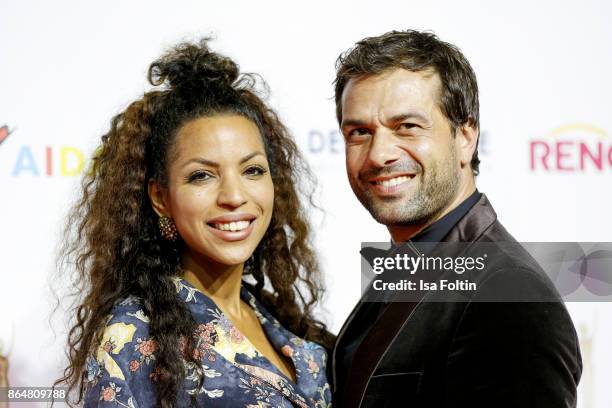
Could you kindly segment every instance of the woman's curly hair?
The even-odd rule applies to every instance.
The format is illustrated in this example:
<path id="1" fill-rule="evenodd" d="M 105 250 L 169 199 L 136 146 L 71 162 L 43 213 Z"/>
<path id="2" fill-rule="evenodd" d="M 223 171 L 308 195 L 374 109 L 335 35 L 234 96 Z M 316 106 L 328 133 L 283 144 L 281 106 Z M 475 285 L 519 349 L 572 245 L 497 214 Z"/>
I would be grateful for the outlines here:
<path id="1" fill-rule="evenodd" d="M 172 147 L 178 130 L 187 122 L 202 117 L 231 114 L 246 117 L 257 125 L 262 135 L 274 185 L 275 196 L 272 220 L 262 240 L 245 266 L 245 272 L 254 278 L 253 292 L 285 327 L 297 335 L 331 348 L 333 337 L 311 312 L 323 293 L 317 260 L 310 243 L 310 230 L 298 191 L 299 182 L 310 173 L 289 133 L 274 111 L 267 106 L 258 95 L 259 78 L 250 74 L 241 74 L 236 64 L 228 58 L 210 51 L 205 38 L 198 43 L 181 43 L 150 65 L 148 73 L 149 82 L 155 87 L 112 119 L 110 130 L 105 134 L 82 184 L 82 195 L 69 216 L 66 241 L 60 253 L 63 267 L 76 271 L 73 282 L 81 296 L 75 308 L 75 320 L 69 332 L 68 347 L 69 364 L 58 383 L 67 384 L 76 397 L 76 404 L 82 402 L 86 388 L 85 374 L 87 358 L 98 348 L 108 316 L 117 302 L 131 294 L 140 297 L 145 314 L 150 318 L 149 330 L 159 346 L 156 356 L 158 402 L 161 407 L 173 406 L 184 379 L 184 356 L 192 356 L 195 323 L 186 307 L 178 298 L 171 276 L 181 275 L 181 254 L 183 243 L 173 243 L 161 238 L 157 225 L 158 218 L 153 210 L 147 191 L 148 179 L 153 178 L 165 187 Z M 186 353 L 179 352 L 179 338 L 188 339 Z"/>

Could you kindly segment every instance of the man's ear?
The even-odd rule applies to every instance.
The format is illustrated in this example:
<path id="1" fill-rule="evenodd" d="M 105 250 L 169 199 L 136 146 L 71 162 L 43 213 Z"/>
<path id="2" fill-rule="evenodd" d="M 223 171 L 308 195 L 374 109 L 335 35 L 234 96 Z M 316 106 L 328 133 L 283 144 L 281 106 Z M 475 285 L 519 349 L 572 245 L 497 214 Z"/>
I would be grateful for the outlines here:
<path id="1" fill-rule="evenodd" d="M 478 128 L 474 124 L 466 123 L 457 129 L 456 134 L 456 145 L 462 167 L 470 165 L 474 152 L 476 149 L 478 144 L 479 132 Z"/>
<path id="2" fill-rule="evenodd" d="M 167 203 L 167 197 L 166 190 L 154 179 L 150 177 L 148 184 L 148 194 L 152 205 L 154 210 L 160 217 L 165 216 L 170 217 L 170 211 L 169 207 Z"/>

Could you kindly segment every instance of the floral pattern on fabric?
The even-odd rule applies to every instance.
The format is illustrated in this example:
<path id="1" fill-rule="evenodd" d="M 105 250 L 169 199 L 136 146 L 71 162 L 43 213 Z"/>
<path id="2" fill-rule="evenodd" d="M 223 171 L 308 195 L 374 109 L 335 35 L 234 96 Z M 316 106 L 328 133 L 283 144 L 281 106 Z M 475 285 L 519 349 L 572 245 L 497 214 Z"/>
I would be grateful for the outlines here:
<path id="1" fill-rule="evenodd" d="M 222 407 L 269 408 L 275 407 L 331 408 L 331 392 L 326 376 L 327 354 L 323 347 L 315 343 L 298 338 L 286 329 L 263 307 L 245 287 L 241 288 L 241 298 L 252 307 L 271 343 L 278 352 L 291 360 L 295 368 L 296 382 L 287 377 L 257 350 L 208 297 L 179 277 L 173 279 L 180 299 L 184 301 L 197 324 L 194 334 L 195 344 L 194 357 L 202 362 L 204 385 L 198 389 L 197 384 L 200 367 L 193 363 L 184 361 L 186 375 L 183 388 L 177 399 L 177 406 L 189 406 L 193 395 L 198 406 Z M 149 335 L 148 327 L 149 319 L 144 313 L 137 297 L 130 296 L 116 304 L 106 326 L 101 343 L 95 355 L 88 358 L 86 366 L 87 392 L 85 398 L 85 407 L 152 407 L 157 405 L 156 384 L 160 373 L 155 367 L 155 355 L 158 347 L 156 340 Z M 177 345 L 182 352 L 186 343 L 184 338 Z"/>

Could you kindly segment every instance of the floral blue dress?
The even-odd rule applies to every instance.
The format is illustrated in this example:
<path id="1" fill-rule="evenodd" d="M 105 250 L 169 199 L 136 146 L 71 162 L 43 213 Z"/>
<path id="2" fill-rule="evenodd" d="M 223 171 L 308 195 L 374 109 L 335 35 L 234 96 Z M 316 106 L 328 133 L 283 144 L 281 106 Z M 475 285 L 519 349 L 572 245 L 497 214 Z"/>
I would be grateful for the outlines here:
<path id="1" fill-rule="evenodd" d="M 288 407 L 313 407 L 318 408 L 331 406 L 331 392 L 326 376 L 326 350 L 318 344 L 298 338 L 286 329 L 263 307 L 245 287 L 241 288 L 241 298 L 253 308 L 269 340 L 277 350 L 293 362 L 297 379 L 295 383 L 281 372 L 252 345 L 223 314 L 211 299 L 182 279 L 174 278 L 178 296 L 185 302 L 197 324 L 197 347 L 194 354 L 201 360 L 204 371 L 204 385 L 198 390 L 196 364 L 185 362 L 186 378 L 177 399 L 177 406 L 189 406 L 192 394 L 200 407 L 243 407 L 247 408 Z M 87 365 L 87 391 L 85 397 L 85 407 L 153 407 L 157 405 L 156 384 L 159 374 L 155 367 L 156 340 L 149 335 L 148 326 L 149 319 L 143 312 L 138 298 L 130 296 L 116 305 L 104 331 L 102 342 L 95 356 L 89 357 Z"/>

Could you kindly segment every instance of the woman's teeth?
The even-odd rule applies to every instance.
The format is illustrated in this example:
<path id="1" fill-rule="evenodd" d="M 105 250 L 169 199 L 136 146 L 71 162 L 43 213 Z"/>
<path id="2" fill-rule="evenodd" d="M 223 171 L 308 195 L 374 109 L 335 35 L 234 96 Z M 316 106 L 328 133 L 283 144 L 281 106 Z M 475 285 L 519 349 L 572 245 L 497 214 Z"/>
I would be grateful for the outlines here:
<path id="1" fill-rule="evenodd" d="M 239 231 L 244 229 L 248 227 L 250 223 L 250 221 L 236 221 L 238 222 L 222 223 L 215 223 L 213 224 L 214 228 L 225 231 Z"/>
<path id="2" fill-rule="evenodd" d="M 381 185 L 385 187 L 392 187 L 400 184 L 410 179 L 406 176 L 401 176 L 395 178 L 378 181 L 376 181 L 376 185 Z"/>

